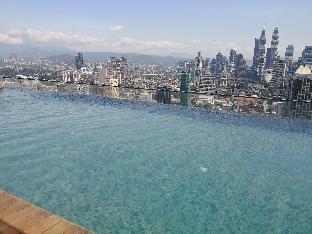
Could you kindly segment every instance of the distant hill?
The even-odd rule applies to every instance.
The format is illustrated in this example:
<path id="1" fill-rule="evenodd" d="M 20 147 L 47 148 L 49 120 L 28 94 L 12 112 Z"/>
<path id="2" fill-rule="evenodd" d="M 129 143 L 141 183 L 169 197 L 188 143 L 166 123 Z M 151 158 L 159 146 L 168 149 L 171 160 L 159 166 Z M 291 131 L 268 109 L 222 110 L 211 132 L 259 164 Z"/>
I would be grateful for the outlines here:
<path id="1" fill-rule="evenodd" d="M 78 52 L 67 48 L 57 47 L 45 47 L 30 45 L 22 44 L 24 45 L 15 45 L 0 43 L 0 59 L 8 58 L 12 53 L 17 54 L 21 58 L 32 58 L 37 57 L 48 58 L 52 60 L 59 61 L 69 62 L 74 61 L 74 57 Z M 108 52 L 83 52 L 84 60 L 88 62 L 104 61 L 111 57 L 119 57 L 123 56 L 127 58 L 129 62 L 139 64 L 174 64 L 180 61 L 193 59 L 192 55 L 185 54 L 181 53 L 172 53 L 167 56 L 154 55 L 150 55 L 135 53 Z M 252 60 L 246 58 L 246 61 L 249 66 L 252 65 Z"/>
<path id="2" fill-rule="evenodd" d="M 0 43 L 0 59 L 8 58 L 11 54 L 18 54 L 19 57 L 22 58 L 45 57 L 53 56 L 57 55 L 62 54 L 73 54 L 76 52 L 74 51 L 66 48 L 52 47 L 42 47 L 30 45 L 23 44 L 21 45 L 14 45 L 2 43 Z"/>
<path id="3" fill-rule="evenodd" d="M 184 59 L 182 58 L 170 56 L 149 55 L 134 53 L 127 53 L 107 52 L 85 52 L 84 54 L 83 52 L 84 59 L 87 61 L 101 61 L 106 60 L 111 57 L 119 57 L 123 56 L 128 59 L 128 61 L 132 63 L 143 64 L 174 64 Z"/>
<path id="4" fill-rule="evenodd" d="M 75 56 L 77 52 L 66 48 L 46 47 L 42 47 L 30 45 L 12 45 L 8 44 L 0 43 L 0 59 L 8 58 L 12 53 L 17 54 L 21 58 L 28 58 L 39 57 L 48 58 L 53 60 L 66 61 L 73 61 Z M 127 58 L 129 62 L 140 64 L 173 64 L 186 59 L 181 57 L 170 56 L 148 55 L 136 53 L 129 53 L 107 52 L 83 52 L 84 60 L 86 61 L 93 62 L 106 60 L 111 57 L 119 57 L 123 56 Z"/>
<path id="5" fill-rule="evenodd" d="M 167 56 L 148 55 L 133 53 L 128 53 L 106 52 L 85 52 L 83 53 L 84 61 L 87 62 L 91 62 L 104 61 L 110 58 L 111 57 L 123 57 L 127 58 L 129 62 L 137 64 L 147 64 L 145 65 L 151 64 L 155 65 L 160 64 L 174 64 L 184 59 L 182 58 Z M 76 53 L 69 53 L 67 54 L 63 54 L 52 56 L 46 57 L 50 60 L 59 61 L 63 61 L 67 62 L 74 61 L 74 57 Z"/>
<path id="6" fill-rule="evenodd" d="M 61 54 L 45 57 L 46 58 L 52 61 L 60 61 L 68 63 L 74 63 L 75 53 L 71 54 L 73 55 L 69 54 Z"/>

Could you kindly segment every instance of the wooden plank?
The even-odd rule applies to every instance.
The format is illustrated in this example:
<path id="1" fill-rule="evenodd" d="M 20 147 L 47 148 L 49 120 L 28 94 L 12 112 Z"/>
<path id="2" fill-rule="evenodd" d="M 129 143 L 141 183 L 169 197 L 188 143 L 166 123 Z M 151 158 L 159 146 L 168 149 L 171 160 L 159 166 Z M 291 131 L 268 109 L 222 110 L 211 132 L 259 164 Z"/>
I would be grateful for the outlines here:
<path id="1" fill-rule="evenodd" d="M 9 226 L 9 224 L 1 220 L 0 221 L 0 230 L 5 228 Z"/>
<path id="2" fill-rule="evenodd" d="M 36 210 L 29 215 L 25 216 L 17 221 L 11 225 L 22 232 L 23 232 L 28 229 L 29 229 L 37 223 L 48 217 L 49 215 L 48 213 L 42 210 Z M 5 230 L 6 229 L 2 230 L 5 231 Z"/>
<path id="3" fill-rule="evenodd" d="M 10 214 L 19 210 L 19 209 L 23 209 L 27 207 L 28 206 L 30 205 L 24 203 L 20 201 L 18 201 L 16 202 L 10 206 L 5 209 L 1 210 L 0 213 L 0 219 L 4 219 L 2 218 L 5 217 Z"/>
<path id="4" fill-rule="evenodd" d="M 12 199 L 14 198 L 10 199 L 3 201 L 4 202 L 0 204 L 0 212 L 4 211 L 6 209 L 15 203 L 19 202 L 18 201 L 17 199 Z"/>
<path id="5" fill-rule="evenodd" d="M 38 234 L 42 233 L 50 229 L 58 223 L 62 221 L 62 219 L 54 215 L 51 215 L 45 219 L 40 223 L 38 223 L 29 229 L 25 231 L 27 231 L 27 233 Z"/>
<path id="6" fill-rule="evenodd" d="M 36 211 L 36 208 L 32 206 L 27 206 L 22 209 L 20 209 L 4 217 L 2 220 L 8 223 L 13 224 L 20 220 L 21 219 L 30 215 L 35 211 Z"/>
<path id="7" fill-rule="evenodd" d="M 80 229 L 78 228 L 80 227 L 72 227 L 72 228 L 65 232 L 65 234 L 81 234 L 82 233 Z"/>
<path id="8" fill-rule="evenodd" d="M 0 201 L 0 208 L 3 207 L 8 203 L 13 201 L 16 200 L 15 198 L 11 197 L 7 197 L 5 198 Z"/>
<path id="9" fill-rule="evenodd" d="M 36 210 L 32 213 L 30 213 L 30 214 L 23 217 L 16 222 L 12 224 L 12 226 L 22 232 L 24 232 L 25 229 L 28 229 L 33 226 L 38 222 L 40 222 L 40 219 L 46 218 L 49 215 L 44 211 L 40 210 Z M 5 232 L 5 229 L 4 230 Z"/>
<path id="10" fill-rule="evenodd" d="M 43 233 L 64 233 L 66 232 L 70 234 L 73 233 L 81 234 L 82 233 L 93 233 L 88 230 L 68 221 L 50 213 L 25 201 L 20 200 L 14 196 L 0 190 L 0 233 L 10 234 L 21 233 L 28 233 L 32 234 Z"/>
<path id="11" fill-rule="evenodd" d="M 76 226 L 74 227 L 69 230 L 64 233 L 66 234 L 87 234 L 91 232 L 87 231 L 89 230 Z"/>
<path id="12" fill-rule="evenodd" d="M 9 194 L 5 192 L 0 192 L 0 203 L 3 199 L 4 200 L 7 198 L 12 196 L 9 196 Z"/>
<path id="13" fill-rule="evenodd" d="M 63 220 L 57 224 L 47 231 L 46 230 L 45 234 L 51 234 L 64 233 L 74 227 L 75 226 L 71 223 L 67 221 Z"/>
<path id="14" fill-rule="evenodd" d="M 20 233 L 19 230 L 18 230 L 11 226 L 7 224 L 0 220 L 0 227 L 2 227 L 2 224 L 5 224 L 6 228 L 7 227 L 5 232 L 3 231 L 0 232 L 0 233 L 5 234 L 18 234 Z"/>

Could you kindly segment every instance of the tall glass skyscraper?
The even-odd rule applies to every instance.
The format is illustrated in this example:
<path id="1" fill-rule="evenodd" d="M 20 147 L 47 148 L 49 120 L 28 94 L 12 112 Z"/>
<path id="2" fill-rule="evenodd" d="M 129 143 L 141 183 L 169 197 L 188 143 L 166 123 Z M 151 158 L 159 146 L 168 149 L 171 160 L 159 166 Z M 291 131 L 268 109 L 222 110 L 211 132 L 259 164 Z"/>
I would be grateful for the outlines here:
<path id="1" fill-rule="evenodd" d="M 191 75 L 191 74 L 187 72 L 183 72 L 181 73 L 180 84 L 180 91 L 183 92 L 188 92 L 190 91 Z"/>
<path id="2" fill-rule="evenodd" d="M 278 27 L 275 27 L 272 37 L 271 43 L 271 47 L 267 49 L 266 59 L 266 63 L 265 68 L 268 69 L 272 69 L 273 67 L 274 62 L 277 58 L 278 54 L 279 38 L 279 32 Z"/>
<path id="3" fill-rule="evenodd" d="M 201 52 L 198 52 L 198 56 L 195 59 L 195 67 L 196 65 L 195 69 L 194 82 L 196 88 L 198 88 L 198 87 L 200 83 L 203 72 L 203 59 L 201 55 Z"/>
<path id="4" fill-rule="evenodd" d="M 253 67 L 256 67 L 256 63 L 259 52 L 259 50 L 260 40 L 257 38 L 255 38 L 255 43 L 254 52 L 253 63 Z"/>
<path id="5" fill-rule="evenodd" d="M 80 70 L 84 63 L 83 60 L 83 56 L 81 52 L 76 56 L 75 57 L 75 66 L 77 70 Z"/>
<path id="6" fill-rule="evenodd" d="M 294 46 L 292 45 L 288 45 L 286 49 L 285 56 L 286 59 L 289 60 L 293 60 L 294 52 Z"/>
<path id="7" fill-rule="evenodd" d="M 291 72 L 291 69 L 290 69 L 293 63 L 294 50 L 294 46 L 292 45 L 288 45 L 285 52 L 285 58 L 287 66 L 288 73 L 289 72 Z"/>
<path id="8" fill-rule="evenodd" d="M 265 65 L 265 49 L 266 41 L 265 28 L 262 29 L 261 35 L 259 39 L 255 39 L 255 45 L 253 63 L 254 79 L 260 80 L 263 79 L 263 73 Z"/>

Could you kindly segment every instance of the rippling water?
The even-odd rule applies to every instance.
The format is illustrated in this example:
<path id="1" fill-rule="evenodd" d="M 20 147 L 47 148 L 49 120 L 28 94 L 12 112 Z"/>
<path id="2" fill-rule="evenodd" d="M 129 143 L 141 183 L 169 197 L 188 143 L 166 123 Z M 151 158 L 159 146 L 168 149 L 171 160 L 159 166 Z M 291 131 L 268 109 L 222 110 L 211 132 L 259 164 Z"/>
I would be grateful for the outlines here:
<path id="1" fill-rule="evenodd" d="M 0 93 L 0 187 L 39 206 L 100 233 L 145 233 L 239 233 L 312 233 L 312 129 L 311 122 L 290 121 L 283 119 L 252 117 L 222 113 L 205 112 L 198 109 L 188 109 L 177 107 L 145 104 L 63 94 L 50 94 L 33 91 L 23 91 L 8 89 Z"/>

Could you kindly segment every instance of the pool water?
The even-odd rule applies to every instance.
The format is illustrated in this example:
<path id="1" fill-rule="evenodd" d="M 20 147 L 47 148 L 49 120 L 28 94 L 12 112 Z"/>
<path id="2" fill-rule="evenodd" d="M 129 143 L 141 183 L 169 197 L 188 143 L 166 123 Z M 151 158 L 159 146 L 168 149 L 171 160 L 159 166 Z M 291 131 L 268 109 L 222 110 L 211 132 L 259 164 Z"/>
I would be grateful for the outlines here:
<path id="1" fill-rule="evenodd" d="M 76 95 L 8 89 L 0 93 L 0 187 L 5 190 L 50 211 L 99 233 L 312 233 L 312 123 L 308 122 L 220 113 L 170 106 L 105 99 L 97 97 L 87 97 Z"/>

